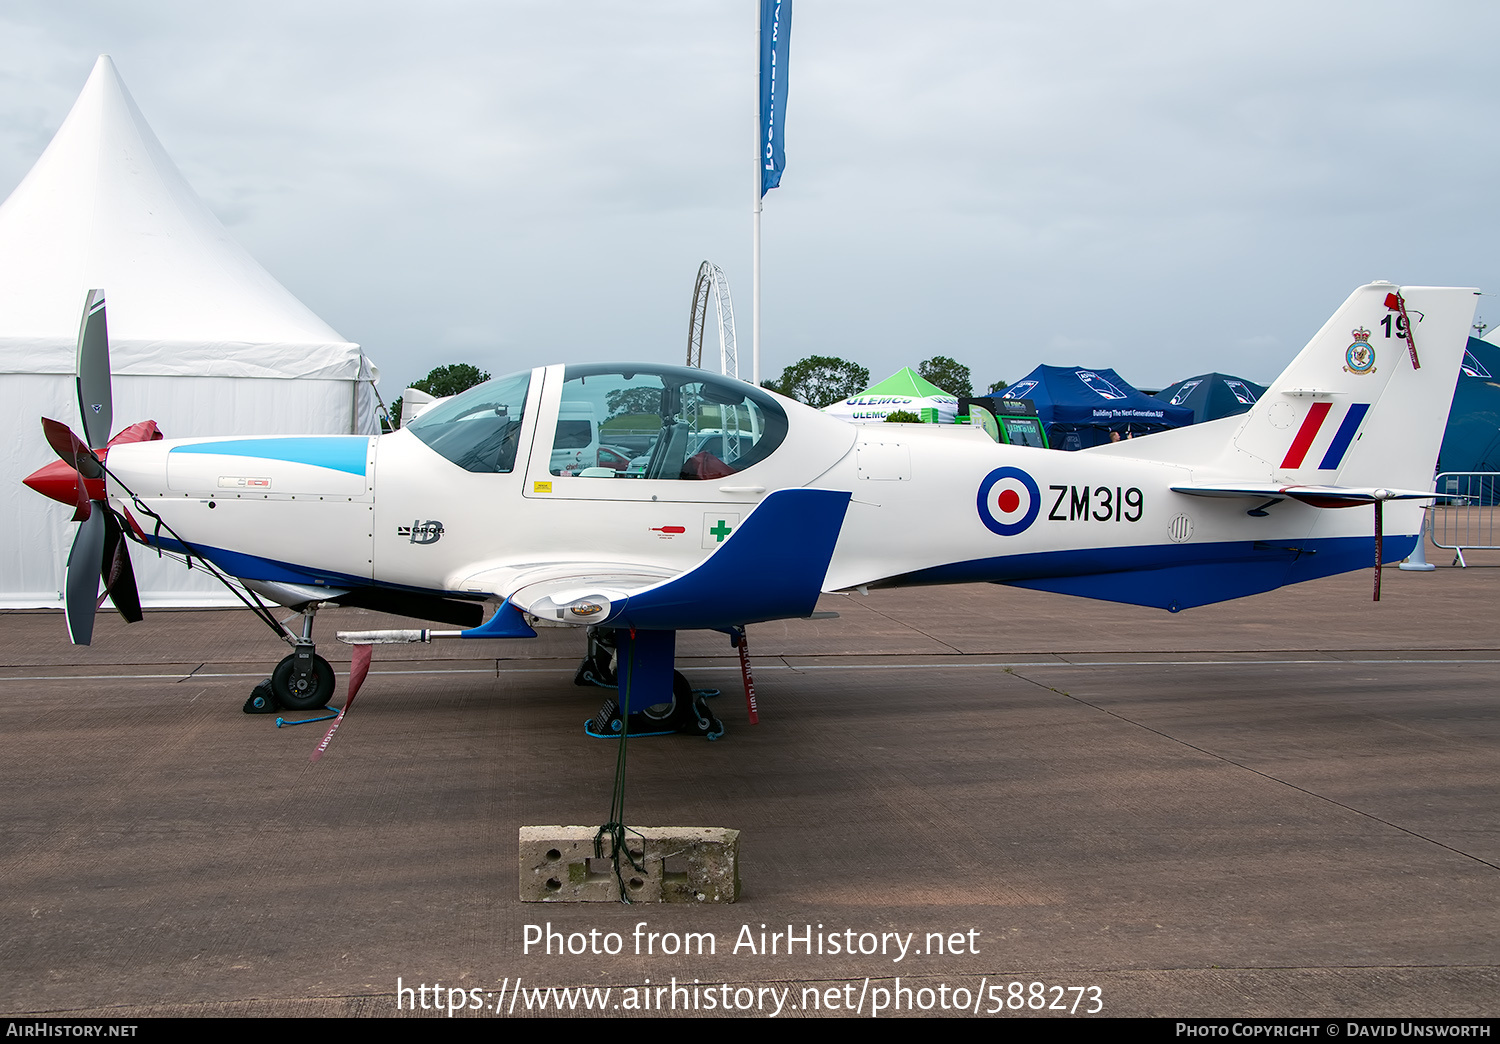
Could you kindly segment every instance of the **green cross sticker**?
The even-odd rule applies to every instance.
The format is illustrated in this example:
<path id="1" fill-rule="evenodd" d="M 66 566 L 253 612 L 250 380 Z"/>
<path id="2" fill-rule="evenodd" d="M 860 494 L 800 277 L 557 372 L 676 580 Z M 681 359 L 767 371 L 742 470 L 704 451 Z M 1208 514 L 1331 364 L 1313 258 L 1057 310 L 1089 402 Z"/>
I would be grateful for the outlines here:
<path id="1" fill-rule="evenodd" d="M 716 511 L 703 513 L 702 548 L 713 549 L 721 546 L 730 535 L 737 530 L 739 522 L 739 513 Z"/>

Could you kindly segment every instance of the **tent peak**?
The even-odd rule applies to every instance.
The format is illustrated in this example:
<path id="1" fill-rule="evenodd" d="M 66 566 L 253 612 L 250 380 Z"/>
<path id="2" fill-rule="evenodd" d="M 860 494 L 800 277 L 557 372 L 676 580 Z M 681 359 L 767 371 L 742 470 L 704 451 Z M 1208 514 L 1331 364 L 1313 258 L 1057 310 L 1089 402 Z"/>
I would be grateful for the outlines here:
<path id="1" fill-rule="evenodd" d="M 73 108 L 75 111 L 83 107 L 86 99 L 111 89 L 129 98 L 129 93 L 111 56 L 105 52 L 98 56 Z M 129 103 L 131 108 L 136 109 L 132 98 Z M 139 109 L 134 112 L 139 118 Z M 140 117 L 140 122 L 144 123 L 144 119 Z"/>
<path id="2" fill-rule="evenodd" d="M 108 294 L 112 340 L 118 344 L 117 367 L 155 366 L 153 345 L 188 343 L 223 346 L 226 356 L 257 355 L 263 365 L 289 376 L 356 376 L 362 368 L 358 351 L 271 276 L 230 234 L 185 179 L 141 113 L 108 54 L 101 54 L 69 113 L 34 166 L 0 209 L 0 372 L 65 372 L 71 363 L 80 310 L 89 288 L 104 288 Z M 237 370 L 236 359 L 224 358 L 223 368 Z M 29 342 L 31 350 L 7 347 Z"/>
<path id="3" fill-rule="evenodd" d="M 905 367 L 863 392 L 864 395 L 885 394 L 913 395 L 917 397 L 942 396 L 953 398 L 953 394 L 927 380 L 911 367 Z"/>

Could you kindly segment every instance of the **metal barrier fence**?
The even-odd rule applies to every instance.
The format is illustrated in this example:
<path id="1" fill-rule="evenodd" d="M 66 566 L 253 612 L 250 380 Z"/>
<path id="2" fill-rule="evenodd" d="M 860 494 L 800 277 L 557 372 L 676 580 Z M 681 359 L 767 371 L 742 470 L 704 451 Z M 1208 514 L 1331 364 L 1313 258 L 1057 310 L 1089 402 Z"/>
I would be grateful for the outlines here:
<path id="1" fill-rule="evenodd" d="M 1500 549 L 1500 533 L 1497 529 L 1497 516 L 1500 508 L 1500 472 L 1444 472 L 1437 476 L 1434 491 L 1441 498 L 1428 509 L 1428 527 L 1432 542 L 1437 547 L 1455 551 L 1455 565 L 1466 566 L 1464 550 Z"/>

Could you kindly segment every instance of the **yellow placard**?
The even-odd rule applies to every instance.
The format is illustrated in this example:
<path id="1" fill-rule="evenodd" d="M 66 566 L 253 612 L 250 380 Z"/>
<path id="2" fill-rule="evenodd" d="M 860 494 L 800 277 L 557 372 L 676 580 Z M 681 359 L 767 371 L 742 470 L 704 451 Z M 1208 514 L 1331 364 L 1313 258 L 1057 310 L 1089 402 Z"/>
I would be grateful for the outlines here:
<path id="1" fill-rule="evenodd" d="M 535 481 L 533 484 L 533 493 L 548 493 L 552 492 L 552 483 L 549 481 Z"/>

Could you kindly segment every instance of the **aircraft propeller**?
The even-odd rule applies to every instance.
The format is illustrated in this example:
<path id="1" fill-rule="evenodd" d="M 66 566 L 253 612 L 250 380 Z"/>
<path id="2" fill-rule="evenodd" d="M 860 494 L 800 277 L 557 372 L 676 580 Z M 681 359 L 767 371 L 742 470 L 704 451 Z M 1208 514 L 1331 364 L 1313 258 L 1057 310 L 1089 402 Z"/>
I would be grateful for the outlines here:
<path id="1" fill-rule="evenodd" d="M 69 635 L 74 644 L 90 645 L 96 611 L 103 601 L 98 589 L 102 580 L 106 593 L 127 623 L 142 620 L 138 591 L 120 517 L 108 506 L 103 460 L 109 448 L 120 443 L 147 441 L 163 438 L 154 421 L 137 422 L 111 440 L 112 400 L 108 338 L 104 291 L 95 288 L 89 292 L 79 333 L 77 356 L 77 393 L 85 438 L 81 439 L 67 425 L 49 418 L 41 419 L 45 438 L 61 459 L 43 467 L 22 481 L 47 497 L 76 508 L 72 520 L 80 523 L 68 560 L 64 604 Z"/>

